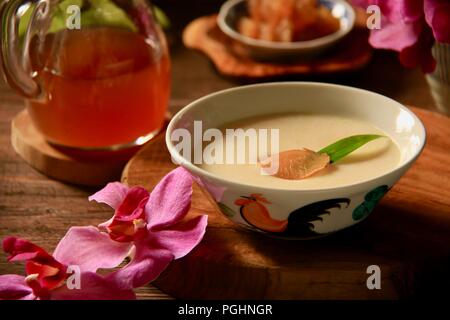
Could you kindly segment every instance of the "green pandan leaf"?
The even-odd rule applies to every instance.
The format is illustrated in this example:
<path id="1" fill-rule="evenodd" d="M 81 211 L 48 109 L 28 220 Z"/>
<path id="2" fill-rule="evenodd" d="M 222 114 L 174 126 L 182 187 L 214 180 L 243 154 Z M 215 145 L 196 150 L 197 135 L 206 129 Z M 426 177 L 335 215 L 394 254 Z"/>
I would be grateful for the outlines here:
<path id="1" fill-rule="evenodd" d="M 117 6 L 110 0 L 90 0 L 91 8 L 85 11 L 81 12 L 81 26 L 107 26 L 122 27 L 130 30 L 136 33 L 137 29 L 133 22 L 123 10 Z M 83 0 L 64 0 L 59 4 L 55 10 L 49 31 L 51 33 L 58 32 L 66 27 L 67 9 L 70 5 L 76 5 L 81 8 L 83 4 Z M 28 8 L 20 19 L 19 30 L 19 37 L 22 38 L 25 33 L 31 17 L 31 14 L 35 6 L 34 4 Z"/>
<path id="2" fill-rule="evenodd" d="M 24 34 L 25 35 L 28 25 L 29 22 L 31 18 L 31 15 L 35 6 L 34 4 L 31 4 L 28 8 L 23 14 L 20 20 L 19 25 L 19 35 L 21 38 Z"/>
<path id="3" fill-rule="evenodd" d="M 83 5 L 83 0 L 64 0 L 59 4 L 55 10 L 51 24 L 49 30 L 50 33 L 56 32 L 65 28 L 65 22 L 67 18 L 67 8 L 72 5 L 76 5 L 80 7 Z M 24 36 L 31 18 L 31 15 L 35 7 L 35 4 L 31 4 L 23 14 L 20 20 L 19 27 L 19 37 L 21 38 Z"/>
<path id="4" fill-rule="evenodd" d="M 83 5 L 84 0 L 63 0 L 65 1 L 61 1 L 58 5 L 58 9 L 62 12 L 66 14 L 68 6 L 75 5 L 79 7 L 80 9 Z"/>
<path id="5" fill-rule="evenodd" d="M 341 159 L 367 143 L 373 140 L 383 137 L 385 137 L 381 135 L 370 134 L 368 135 L 356 135 L 345 138 L 338 141 L 320 150 L 319 153 L 325 153 L 329 155 L 330 159 L 330 163 L 333 163 Z"/>
<path id="6" fill-rule="evenodd" d="M 230 208 L 226 205 L 223 203 L 219 202 L 217 203 L 219 207 L 224 214 L 229 217 L 233 217 L 235 214 L 235 212 Z"/>
<path id="7" fill-rule="evenodd" d="M 163 29 L 170 29 L 171 25 L 170 19 L 168 17 L 164 12 L 163 10 L 158 7 L 154 5 L 155 6 L 153 6 L 156 19 Z"/>
<path id="8" fill-rule="evenodd" d="M 116 5 L 110 0 L 91 0 L 91 8 L 81 13 L 81 22 L 82 26 L 89 26 L 93 25 L 106 26 L 110 26 L 121 27 L 129 29 L 135 33 L 137 29 L 133 22 L 123 10 Z"/>

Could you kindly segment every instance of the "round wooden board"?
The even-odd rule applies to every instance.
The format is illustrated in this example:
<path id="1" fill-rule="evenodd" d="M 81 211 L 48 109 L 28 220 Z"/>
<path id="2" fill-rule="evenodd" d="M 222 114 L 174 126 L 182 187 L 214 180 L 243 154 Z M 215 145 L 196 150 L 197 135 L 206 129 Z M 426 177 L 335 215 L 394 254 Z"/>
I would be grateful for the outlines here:
<path id="1" fill-rule="evenodd" d="M 428 132 L 428 142 L 423 154 L 413 167 L 387 195 L 369 218 L 356 226 L 321 239 L 308 241 L 289 241 L 270 238 L 257 233 L 245 230 L 224 218 L 214 203 L 198 186 L 194 186 L 193 202 L 189 215 L 209 214 L 209 222 L 206 234 L 202 242 L 188 256 L 173 262 L 155 283 L 163 291 L 176 297 L 186 299 L 390 299 L 424 295 L 448 295 L 450 250 L 450 118 L 434 113 L 413 108 L 414 112 L 423 120 Z M 171 161 L 162 136 L 151 142 L 128 163 L 123 174 L 123 181 L 131 185 L 142 185 L 151 190 L 165 174 L 175 167 Z M 378 265 L 381 269 L 381 289 L 369 290 L 366 283 L 369 276 L 366 269 L 371 265 Z"/>
<path id="2" fill-rule="evenodd" d="M 11 128 L 11 139 L 12 145 L 16 152 L 31 166 L 46 175 L 54 179 L 78 185 L 99 186 L 103 185 L 111 181 L 118 180 L 126 163 L 137 150 L 127 150 L 126 153 L 116 154 L 114 159 L 105 154 L 72 154 L 68 151 L 62 152 L 46 142 L 44 138 L 36 129 L 32 123 L 28 113 L 25 109 L 17 115 L 12 121 Z"/>
<path id="3" fill-rule="evenodd" d="M 226 76 L 236 78 L 261 79 L 297 75 L 325 75 L 350 72 L 363 68 L 371 59 L 373 50 L 368 43 L 369 34 L 366 25 L 366 14 L 359 12 L 354 30 L 330 52 L 313 60 L 294 61 L 285 64 L 254 61 L 248 57 L 244 50 L 236 43 L 224 34 L 217 26 L 217 16 L 215 15 L 201 17 L 191 22 L 185 29 L 183 33 L 183 42 L 186 47 L 198 50 L 205 54 L 213 63 L 219 72 Z"/>

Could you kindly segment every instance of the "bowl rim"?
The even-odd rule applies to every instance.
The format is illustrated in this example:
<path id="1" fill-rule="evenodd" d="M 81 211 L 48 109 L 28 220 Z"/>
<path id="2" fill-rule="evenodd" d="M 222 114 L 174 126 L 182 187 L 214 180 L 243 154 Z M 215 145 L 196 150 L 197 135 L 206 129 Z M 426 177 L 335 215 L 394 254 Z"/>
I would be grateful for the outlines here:
<path id="1" fill-rule="evenodd" d="M 183 167 L 198 177 L 205 177 L 210 180 L 220 181 L 221 184 L 228 185 L 242 186 L 252 188 L 256 191 L 266 192 L 303 193 L 311 193 L 336 192 L 352 188 L 362 187 L 375 181 L 381 180 L 410 167 L 422 152 L 426 144 L 427 137 L 426 128 L 420 119 L 410 110 L 407 107 L 393 99 L 378 93 L 367 90 L 349 86 L 317 82 L 295 81 L 289 82 L 273 82 L 240 86 L 214 92 L 198 99 L 190 103 L 175 114 L 169 123 L 166 129 L 165 138 L 166 145 L 173 160 L 179 165 Z M 223 178 L 207 171 L 189 161 L 180 154 L 175 148 L 171 140 L 171 134 L 175 126 L 182 117 L 199 104 L 220 95 L 224 95 L 253 88 L 263 88 L 272 86 L 296 86 L 327 87 L 335 88 L 352 92 L 357 92 L 379 97 L 395 104 L 397 108 L 412 116 L 419 128 L 420 133 L 423 138 L 419 148 L 402 163 L 381 175 L 365 180 L 350 184 L 335 187 L 327 188 L 293 189 L 265 187 L 247 183 L 243 183 Z"/>
<path id="2" fill-rule="evenodd" d="M 345 29 L 341 28 L 337 31 L 328 35 L 310 40 L 305 41 L 287 42 L 279 42 L 254 39 L 243 35 L 227 24 L 226 19 L 231 9 L 236 5 L 247 0 L 228 0 L 221 6 L 217 20 L 219 28 L 227 35 L 233 39 L 249 46 L 269 49 L 288 50 L 311 49 L 332 43 L 343 38 L 345 36 L 353 29 L 355 23 L 356 15 L 352 6 L 347 2 L 343 0 L 327 0 L 329 1 L 343 5 L 349 14 L 349 26 Z"/>

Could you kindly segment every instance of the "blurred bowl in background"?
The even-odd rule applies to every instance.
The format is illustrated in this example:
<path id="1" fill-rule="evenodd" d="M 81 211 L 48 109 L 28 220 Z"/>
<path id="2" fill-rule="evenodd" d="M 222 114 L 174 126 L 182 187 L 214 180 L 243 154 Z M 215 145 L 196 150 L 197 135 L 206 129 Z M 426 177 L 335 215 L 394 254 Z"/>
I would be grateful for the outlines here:
<path id="1" fill-rule="evenodd" d="M 257 60 L 266 61 L 282 61 L 287 59 L 304 58 L 313 58 L 319 55 L 334 45 L 347 35 L 354 28 L 355 18 L 355 14 L 354 10 L 350 4 L 343 0 L 319 0 L 320 4 L 328 8 L 334 17 L 340 20 L 340 30 L 325 36 L 306 41 L 284 42 L 269 41 L 252 38 L 241 34 L 237 29 L 238 22 L 243 17 L 248 16 L 247 0 L 229 0 L 223 4 L 220 10 L 218 18 L 218 27 L 228 36 L 244 47 L 249 56 Z"/>

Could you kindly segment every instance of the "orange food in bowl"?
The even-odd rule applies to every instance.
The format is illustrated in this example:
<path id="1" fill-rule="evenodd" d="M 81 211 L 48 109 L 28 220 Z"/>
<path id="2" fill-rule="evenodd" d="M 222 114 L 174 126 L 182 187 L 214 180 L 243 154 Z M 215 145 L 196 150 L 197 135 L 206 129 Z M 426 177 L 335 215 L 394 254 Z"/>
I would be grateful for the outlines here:
<path id="1" fill-rule="evenodd" d="M 306 41 L 325 36 L 339 30 L 340 26 L 339 19 L 335 18 L 330 11 L 316 0 L 248 0 L 248 8 L 249 16 L 241 18 L 238 24 L 238 31 L 245 36 L 260 40 L 280 42 L 287 42 Z"/>

